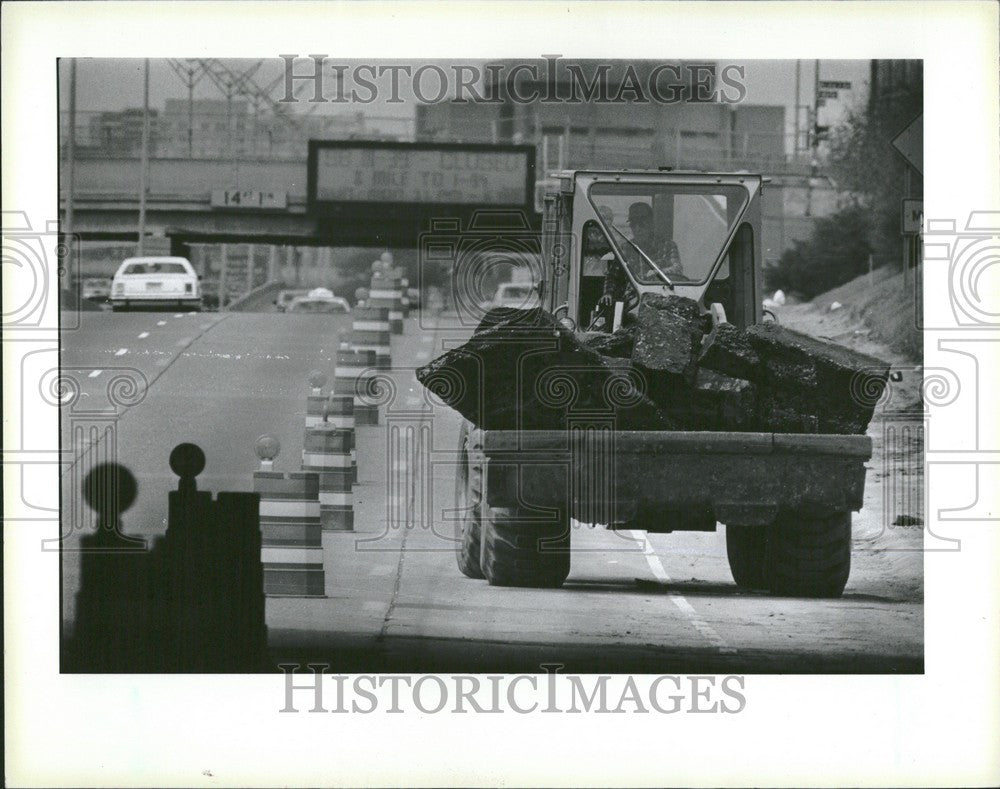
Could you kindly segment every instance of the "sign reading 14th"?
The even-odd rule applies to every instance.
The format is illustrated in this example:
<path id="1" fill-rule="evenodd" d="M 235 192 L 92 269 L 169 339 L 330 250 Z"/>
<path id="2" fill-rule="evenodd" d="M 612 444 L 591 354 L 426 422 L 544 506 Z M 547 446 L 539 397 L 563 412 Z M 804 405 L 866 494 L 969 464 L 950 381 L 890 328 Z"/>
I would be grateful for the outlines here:
<path id="1" fill-rule="evenodd" d="M 212 192 L 211 207 L 216 208 L 245 209 L 287 209 L 287 192 L 228 189 L 226 190 L 216 190 Z"/>

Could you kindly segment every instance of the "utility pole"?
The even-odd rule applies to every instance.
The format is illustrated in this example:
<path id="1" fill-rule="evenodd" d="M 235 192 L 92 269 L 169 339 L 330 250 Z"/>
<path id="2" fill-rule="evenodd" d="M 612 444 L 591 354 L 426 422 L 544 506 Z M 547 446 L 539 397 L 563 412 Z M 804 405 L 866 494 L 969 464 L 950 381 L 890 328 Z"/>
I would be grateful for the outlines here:
<path id="1" fill-rule="evenodd" d="M 909 269 L 912 252 L 913 236 L 904 233 L 902 246 L 903 248 L 903 284 L 906 289 L 909 285 Z M 905 170 L 904 197 L 910 197 L 912 192 L 912 168 L 908 163 Z"/>
<path id="2" fill-rule="evenodd" d="M 813 179 L 815 175 L 818 162 L 818 149 L 819 145 L 818 124 L 820 69 L 820 62 L 817 58 L 814 62 L 814 88 L 813 105 L 808 132 L 811 136 L 810 173 L 808 177 L 805 213 L 806 216 L 811 216 Z"/>
<path id="3" fill-rule="evenodd" d="M 144 60 L 144 94 L 142 140 L 140 172 L 139 217 L 137 255 L 141 257 L 144 253 L 144 243 L 146 220 L 146 195 L 148 187 L 149 140 L 150 134 L 149 107 L 149 58 Z"/>
<path id="4" fill-rule="evenodd" d="M 795 92 L 794 115 L 794 135 L 793 158 L 797 160 L 800 147 L 800 93 L 801 71 L 801 61 L 797 59 L 795 66 Z"/>
<path id="5" fill-rule="evenodd" d="M 818 152 L 819 143 L 818 126 L 818 112 L 820 107 L 819 98 L 820 72 L 820 62 L 817 58 L 814 65 L 814 86 L 813 105 L 811 129 L 811 137 L 812 157 L 814 161 Z"/>
<path id="6" fill-rule="evenodd" d="M 188 92 L 188 128 L 187 132 L 188 142 L 188 157 L 193 159 L 193 114 L 194 88 L 204 75 L 205 71 L 200 63 L 193 64 L 190 60 L 184 62 L 174 59 L 168 59 L 168 63 L 186 87 Z"/>
<path id="7" fill-rule="evenodd" d="M 63 233 L 68 236 L 73 233 L 74 217 L 74 183 L 75 161 L 75 133 L 76 111 L 76 58 L 70 58 L 69 65 L 70 69 L 69 82 L 69 117 L 67 135 L 67 165 L 65 221 L 63 229 Z"/>
<path id="8" fill-rule="evenodd" d="M 194 83 L 189 81 L 188 86 L 188 157 L 193 159 L 193 95 Z"/>

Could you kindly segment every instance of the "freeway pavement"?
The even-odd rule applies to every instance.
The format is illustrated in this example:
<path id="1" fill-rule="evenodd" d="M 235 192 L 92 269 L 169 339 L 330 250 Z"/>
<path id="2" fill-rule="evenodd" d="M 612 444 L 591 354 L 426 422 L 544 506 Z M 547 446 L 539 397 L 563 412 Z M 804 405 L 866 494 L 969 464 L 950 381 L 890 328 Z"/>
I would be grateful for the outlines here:
<path id="1" fill-rule="evenodd" d="M 394 386 L 378 426 L 357 429 L 359 484 L 355 486 L 355 532 L 324 534 L 326 599 L 269 598 L 266 611 L 274 660 L 326 662 L 335 670 L 354 672 L 540 672 L 542 664 L 562 664 L 566 672 L 732 673 L 920 672 L 923 665 L 922 569 L 918 529 L 888 551 L 880 519 L 882 489 L 870 471 L 865 510 L 855 516 L 855 565 L 844 598 L 832 602 L 773 597 L 737 589 L 727 567 L 723 526 L 717 532 L 652 535 L 576 527 L 573 536 L 573 570 L 562 590 L 498 589 L 460 575 L 454 559 L 453 462 L 460 420 L 457 414 L 427 398 L 412 371 L 468 333 L 437 318 L 409 318 L 403 336 L 393 336 Z M 80 329 L 64 335 L 62 367 L 79 382 L 79 394 L 63 415 L 63 442 L 69 447 L 74 430 L 94 430 L 94 404 L 116 408 L 115 428 L 95 445 L 72 443 L 79 460 L 63 474 L 63 621 L 66 634 L 72 629 L 79 578 L 78 539 L 93 527 L 93 517 L 75 495 L 88 467 L 101 459 L 115 459 L 132 470 L 140 485 L 135 503 L 122 517 L 125 533 L 156 536 L 165 530 L 167 492 L 178 484 L 166 461 L 173 446 L 185 440 L 198 444 L 206 452 L 206 468 L 198 478 L 199 489 L 248 491 L 258 462 L 252 444 L 265 431 L 282 441 L 276 470 L 297 471 L 302 447 L 308 372 L 317 368 L 332 373 L 338 341 L 350 331 L 350 316 L 183 312 L 179 313 L 84 313 Z M 140 382 L 131 392 L 122 376 Z"/>

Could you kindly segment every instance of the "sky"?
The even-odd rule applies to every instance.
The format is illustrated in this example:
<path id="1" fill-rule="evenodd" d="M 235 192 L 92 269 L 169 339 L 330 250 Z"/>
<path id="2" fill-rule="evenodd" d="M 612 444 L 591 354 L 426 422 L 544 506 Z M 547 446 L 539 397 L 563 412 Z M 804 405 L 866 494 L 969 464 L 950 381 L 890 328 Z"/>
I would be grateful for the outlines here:
<path id="1" fill-rule="evenodd" d="M 100 58 L 77 60 L 77 113 L 143 106 L 143 62 L 138 60 Z M 780 104 L 786 106 L 786 123 L 788 132 L 794 127 L 795 83 L 795 60 L 760 60 L 726 61 L 716 61 L 721 66 L 736 62 L 746 68 L 745 82 L 747 90 L 745 103 L 771 105 Z M 836 124 L 850 104 L 866 98 L 869 64 L 868 60 L 825 60 L 820 65 L 821 79 L 850 81 L 853 88 L 820 110 L 820 124 Z M 150 103 L 153 108 L 162 108 L 167 98 L 187 98 L 187 88 L 165 59 L 150 60 Z M 414 102 L 399 104 L 387 103 L 381 95 L 375 102 L 360 107 L 344 104 L 318 105 L 314 112 L 334 114 L 362 110 L 373 122 L 379 117 L 412 117 Z M 282 82 L 284 62 L 276 57 L 264 62 L 254 78 L 263 87 L 276 80 L 272 93 L 276 98 L 284 94 Z M 812 100 L 815 61 L 804 59 L 801 63 L 800 104 L 810 104 Z M 223 91 L 204 76 L 193 91 L 196 98 L 224 98 Z M 233 70 L 245 69 L 255 61 L 225 60 Z M 65 89 L 60 97 L 63 110 L 68 108 L 68 95 Z M 404 80 L 400 95 L 403 99 L 412 98 L 412 93 L 408 96 Z M 296 67 L 303 70 L 307 63 Z"/>

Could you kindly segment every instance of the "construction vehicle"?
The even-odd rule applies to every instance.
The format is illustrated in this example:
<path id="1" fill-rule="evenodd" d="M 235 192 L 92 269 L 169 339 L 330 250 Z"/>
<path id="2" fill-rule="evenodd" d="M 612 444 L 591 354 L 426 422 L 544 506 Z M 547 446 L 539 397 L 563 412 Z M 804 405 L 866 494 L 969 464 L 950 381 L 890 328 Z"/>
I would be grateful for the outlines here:
<path id="1" fill-rule="evenodd" d="M 730 569 L 737 585 L 783 595 L 836 598 L 842 594 L 851 568 L 851 512 L 861 509 L 871 440 L 867 435 L 615 430 L 613 422 L 585 414 L 565 430 L 481 430 L 466 420 L 460 432 L 456 490 L 458 567 L 466 576 L 502 586 L 559 587 L 569 574 L 572 530 L 581 524 L 651 532 L 712 531 L 724 523 Z M 557 173 L 559 190 L 545 197 L 541 244 L 542 276 L 539 288 L 542 306 L 573 331 L 614 330 L 644 293 L 676 294 L 696 300 L 709 322 L 726 321 L 742 328 L 766 319 L 762 307 L 761 202 L 765 181 L 759 174 L 581 170 Z M 624 267 L 629 291 L 611 307 L 602 299 L 605 274 L 614 264 Z"/>

